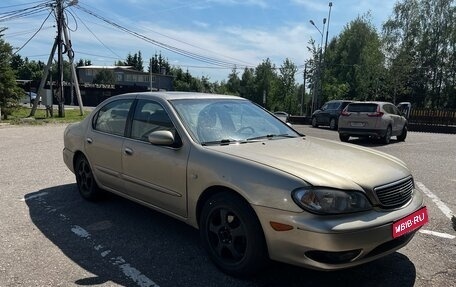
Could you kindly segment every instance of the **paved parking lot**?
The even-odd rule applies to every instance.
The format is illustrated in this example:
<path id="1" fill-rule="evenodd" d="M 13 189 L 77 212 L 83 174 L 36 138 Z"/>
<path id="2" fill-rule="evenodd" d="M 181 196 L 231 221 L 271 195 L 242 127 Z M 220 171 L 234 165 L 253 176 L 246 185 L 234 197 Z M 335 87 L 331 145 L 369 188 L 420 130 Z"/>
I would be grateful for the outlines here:
<path id="1" fill-rule="evenodd" d="M 413 172 L 418 190 L 426 195 L 425 200 L 430 212 L 430 222 L 415 237 L 409 245 L 394 254 L 363 266 L 337 272 L 320 272 L 274 263 L 263 273 L 251 278 L 232 278 L 221 273 L 211 264 L 200 246 L 198 232 L 185 224 L 113 195 L 101 203 L 90 203 L 81 199 L 77 193 L 74 176 L 62 162 L 63 135 L 64 125 L 45 126 L 0 126 L 0 219 L 0 286 L 71 286 L 86 285 L 111 286 L 456 286 L 456 235 L 451 222 L 451 215 L 456 209 L 455 185 L 456 181 L 456 135 L 448 135 L 410 132 L 406 142 L 394 142 L 386 146 L 364 141 L 354 140 L 351 144 L 368 146 L 396 156 L 406 162 Z M 307 126 L 295 126 L 299 130 L 309 136 L 338 140 L 337 132 L 326 129 L 314 129 Z"/>

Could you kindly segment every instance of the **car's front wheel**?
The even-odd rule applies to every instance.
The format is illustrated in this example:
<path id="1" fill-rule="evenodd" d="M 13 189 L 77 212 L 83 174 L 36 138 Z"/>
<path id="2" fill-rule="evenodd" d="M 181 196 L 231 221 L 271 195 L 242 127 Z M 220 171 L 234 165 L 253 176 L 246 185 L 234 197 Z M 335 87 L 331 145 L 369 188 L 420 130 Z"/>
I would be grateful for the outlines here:
<path id="1" fill-rule="evenodd" d="M 227 273 L 233 275 L 245 275 L 254 273 L 260 270 L 264 266 L 267 261 L 267 250 L 263 232 L 259 221 L 255 213 L 249 204 L 243 199 L 238 196 L 227 193 L 220 193 L 211 197 L 204 205 L 202 211 L 199 224 L 201 237 L 203 245 L 209 256 L 218 268 Z"/>
<path id="2" fill-rule="evenodd" d="M 77 185 L 79 192 L 83 198 L 93 201 L 100 198 L 102 192 L 98 186 L 94 178 L 92 170 L 88 161 L 86 157 L 81 154 L 77 159 L 75 165 L 75 172 Z"/>
<path id="3" fill-rule="evenodd" d="M 317 120 L 316 117 L 313 117 L 311 122 L 312 126 L 312 127 L 317 128 L 318 126 Z"/>

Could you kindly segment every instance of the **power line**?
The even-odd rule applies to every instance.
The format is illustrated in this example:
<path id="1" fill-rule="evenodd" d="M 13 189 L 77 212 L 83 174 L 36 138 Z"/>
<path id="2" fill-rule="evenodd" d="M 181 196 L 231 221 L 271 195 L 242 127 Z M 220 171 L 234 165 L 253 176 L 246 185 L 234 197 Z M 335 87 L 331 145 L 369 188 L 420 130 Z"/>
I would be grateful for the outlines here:
<path id="1" fill-rule="evenodd" d="M 93 12 L 79 5 L 75 5 L 76 8 L 105 22 L 120 30 L 136 37 L 140 39 L 155 45 L 169 51 L 195 60 L 207 63 L 213 65 L 223 67 L 227 67 L 234 68 L 237 66 L 245 66 L 238 63 L 234 63 L 221 60 L 214 58 L 204 56 L 191 52 L 157 41 L 122 26 L 106 18 L 96 14 Z"/>
<path id="2" fill-rule="evenodd" d="M 16 54 L 23 48 L 35 37 L 38 32 L 40 32 L 43 27 L 45 23 L 48 19 L 52 13 L 52 11 L 51 11 L 42 23 L 38 30 L 23 44 L 20 48 L 13 53 L 14 55 Z"/>
<path id="3" fill-rule="evenodd" d="M 120 59 L 124 60 L 123 58 L 116 53 L 110 48 L 102 41 L 98 38 L 95 34 L 84 22 L 77 14 L 71 14 L 75 17 L 77 17 L 77 18 L 83 25 L 97 40 L 99 42 L 108 50 L 114 55 L 119 58 L 116 59 Z"/>
<path id="4" fill-rule="evenodd" d="M 113 57 L 104 55 L 100 55 L 84 52 L 82 52 L 78 50 L 79 51 L 75 51 L 79 54 L 88 55 L 88 56 L 101 57 L 108 58 L 116 60 L 121 60 L 125 61 L 123 60 L 126 60 L 121 57 Z"/>
<path id="5" fill-rule="evenodd" d="M 77 23 L 75 15 L 70 11 L 64 10 L 65 15 L 70 14 L 72 17 L 75 23 L 76 27 L 73 29 L 70 28 L 69 25 L 68 17 L 65 17 L 65 25 L 68 29 L 68 30 L 72 32 L 76 32 L 78 29 L 78 23 Z"/>
<path id="6" fill-rule="evenodd" d="M 0 17 L 0 22 L 3 22 L 26 17 L 38 14 L 48 10 L 48 8 L 52 7 L 52 1 L 47 1 L 45 2 L 40 2 L 40 4 L 30 7 L 22 9 L 10 11 L 5 13 L 2 13 Z"/>
<path id="7" fill-rule="evenodd" d="M 33 2 L 25 3 L 12 5 L 0 7 L 0 9 L 7 9 L 9 8 L 23 6 L 33 4 L 39 3 L 43 3 L 47 1 L 35 1 Z"/>
<path id="8" fill-rule="evenodd" d="M 26 35 L 36 31 L 36 29 L 31 29 L 29 30 L 20 31 L 11 33 L 5 33 L 5 37 L 6 36 L 9 38 L 15 37 L 17 36 Z M 52 26 L 47 26 L 42 28 L 41 31 L 46 30 L 52 28 L 54 28 L 53 24 Z"/>

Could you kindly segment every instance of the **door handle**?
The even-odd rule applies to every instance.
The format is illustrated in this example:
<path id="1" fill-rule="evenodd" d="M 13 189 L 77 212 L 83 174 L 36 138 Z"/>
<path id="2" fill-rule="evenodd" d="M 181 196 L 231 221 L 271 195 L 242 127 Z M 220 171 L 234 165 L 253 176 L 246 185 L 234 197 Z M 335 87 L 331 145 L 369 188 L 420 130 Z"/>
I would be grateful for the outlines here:
<path id="1" fill-rule="evenodd" d="M 133 155 L 134 152 L 133 151 L 131 148 L 125 148 L 124 151 L 126 155 Z"/>
<path id="2" fill-rule="evenodd" d="M 86 138 L 86 142 L 90 144 L 94 142 L 93 141 L 92 138 Z"/>

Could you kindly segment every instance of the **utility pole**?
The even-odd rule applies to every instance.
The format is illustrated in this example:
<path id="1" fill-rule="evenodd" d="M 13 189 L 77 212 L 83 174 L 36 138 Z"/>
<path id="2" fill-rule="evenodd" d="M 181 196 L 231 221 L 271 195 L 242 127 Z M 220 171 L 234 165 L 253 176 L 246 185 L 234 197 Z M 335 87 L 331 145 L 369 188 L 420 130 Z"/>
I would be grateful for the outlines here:
<path id="1" fill-rule="evenodd" d="M 301 106 L 300 115 L 303 116 L 303 107 L 304 103 L 305 89 L 306 85 L 307 69 L 307 61 L 304 66 L 303 81 L 303 87 L 301 97 Z"/>
<path id="2" fill-rule="evenodd" d="M 62 56 L 63 50 L 62 32 L 63 24 L 63 0 L 56 0 L 57 6 L 56 8 L 57 12 L 57 30 L 58 30 L 57 34 L 58 56 L 58 61 L 57 59 L 58 67 L 58 73 L 57 90 L 58 112 L 58 117 L 65 117 L 64 106 L 64 97 L 63 74 L 63 54 Z"/>
<path id="3" fill-rule="evenodd" d="M 325 60 L 326 58 L 326 51 L 328 40 L 329 29 L 331 13 L 331 9 L 333 4 L 331 3 L 333 2 L 329 2 L 329 9 L 327 27 L 326 33 L 325 46 L 325 50 L 324 48 L 325 54 Z"/>
<path id="4" fill-rule="evenodd" d="M 57 63 L 58 73 L 56 97 L 58 102 L 58 107 L 59 117 L 65 117 L 64 104 L 65 100 L 64 93 L 63 68 L 63 54 L 67 53 L 69 59 L 72 76 L 72 82 L 75 89 L 80 109 L 80 115 L 83 116 L 83 105 L 76 73 L 74 65 L 74 51 L 72 50 L 72 46 L 65 23 L 63 9 L 64 11 L 63 2 L 65 0 L 56 0 L 52 6 L 55 11 L 57 22 L 57 34 L 46 65 L 44 69 L 42 78 L 37 93 L 37 98 L 44 96 L 44 92 L 43 92 L 56 50 L 58 51 Z M 34 117 L 37 108 L 38 100 L 33 104 L 29 117 Z M 77 4 L 77 0 L 74 0 L 69 3 L 70 6 Z M 52 90 L 53 84 L 51 80 L 50 86 Z M 65 51 L 63 51 L 63 46 L 65 45 Z M 51 110 L 52 108 L 52 102 L 51 104 Z"/>
<path id="5" fill-rule="evenodd" d="M 152 91 L 152 86 L 153 82 L 152 79 L 153 81 L 152 70 L 152 58 L 150 58 L 149 69 L 149 73 L 150 89 L 151 93 Z"/>

